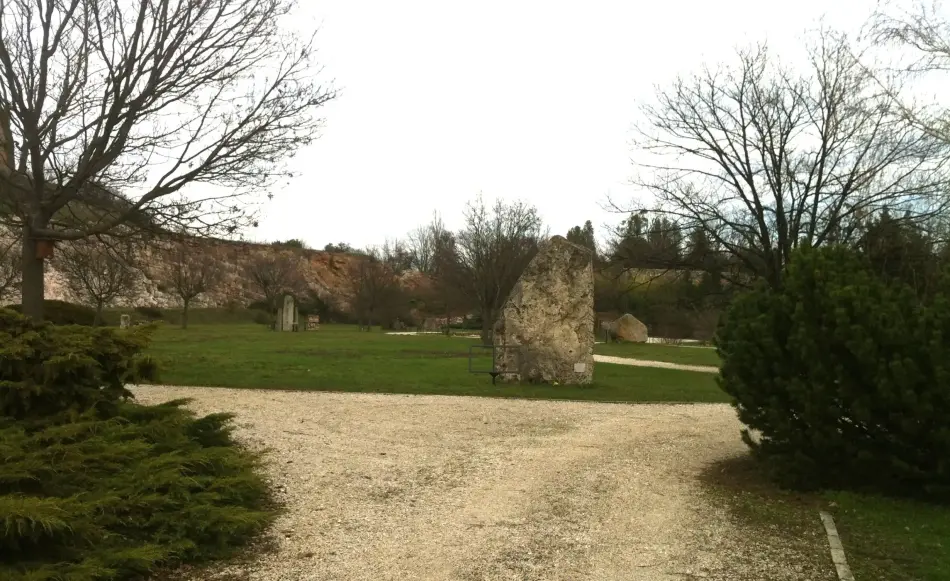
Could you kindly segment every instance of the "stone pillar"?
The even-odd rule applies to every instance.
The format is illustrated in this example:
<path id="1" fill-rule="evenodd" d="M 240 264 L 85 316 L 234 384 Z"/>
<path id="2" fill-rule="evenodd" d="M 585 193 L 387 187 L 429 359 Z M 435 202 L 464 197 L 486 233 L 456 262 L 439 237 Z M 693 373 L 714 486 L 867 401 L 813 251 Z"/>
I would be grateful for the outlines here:
<path id="1" fill-rule="evenodd" d="M 586 248 L 572 244 L 563 237 L 557 235 L 541 245 L 537 255 L 529 264 L 513 288 L 494 325 L 495 371 L 500 372 L 497 380 L 568 384 L 588 384 L 593 380 L 594 306 L 593 253 Z"/>
<path id="2" fill-rule="evenodd" d="M 297 311 L 293 295 L 284 295 L 283 306 L 281 310 L 282 318 L 281 316 L 279 328 L 282 331 L 293 331 L 295 327 Z"/>

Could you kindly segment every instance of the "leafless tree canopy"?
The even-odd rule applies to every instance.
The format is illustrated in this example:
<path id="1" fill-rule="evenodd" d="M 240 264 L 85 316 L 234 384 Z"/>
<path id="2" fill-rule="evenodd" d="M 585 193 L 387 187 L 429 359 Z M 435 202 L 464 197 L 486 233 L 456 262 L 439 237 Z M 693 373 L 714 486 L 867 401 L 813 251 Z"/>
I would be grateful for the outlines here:
<path id="1" fill-rule="evenodd" d="M 271 312 L 276 312 L 281 298 L 286 294 L 301 296 L 307 291 L 307 285 L 301 270 L 302 266 L 300 258 L 290 251 L 257 254 L 245 264 L 244 275 L 252 288 L 262 296 Z"/>
<path id="2" fill-rule="evenodd" d="M 803 75 L 781 65 L 763 46 L 740 52 L 734 67 L 706 69 L 658 91 L 656 102 L 642 108 L 646 121 L 639 129 L 639 174 L 635 182 L 653 197 L 637 207 L 669 218 L 685 232 L 700 228 L 745 271 L 780 285 L 782 271 L 792 249 L 803 244 L 818 245 L 852 238 L 863 219 L 885 208 L 909 213 L 910 219 L 925 219 L 946 210 L 948 144 L 906 122 L 890 95 L 856 58 L 845 39 L 824 31 L 810 50 L 810 66 Z"/>
<path id="3" fill-rule="evenodd" d="M 37 239 L 72 240 L 109 231 L 135 220 L 155 227 L 209 234 L 231 230 L 249 221 L 247 206 L 237 198 L 288 175 L 281 162 L 315 137 L 320 124 L 315 111 L 335 95 L 315 82 L 312 39 L 301 39 L 283 29 L 296 0 L 5 0 L 0 3 L 0 123 L 3 161 L 0 165 L 0 220 L 23 232 L 25 247 Z M 42 278 L 30 248 L 24 250 L 24 299 L 42 297 Z M 189 184 L 204 184 L 203 189 L 186 188 Z"/>
<path id="4" fill-rule="evenodd" d="M 467 207 L 465 214 L 465 227 L 458 235 L 456 243 L 458 266 L 458 279 L 463 291 L 477 303 L 482 319 L 482 341 L 489 344 L 492 339 L 492 328 L 495 317 L 526 266 L 534 256 L 543 236 L 541 219 L 536 209 L 521 202 L 505 203 L 498 200 L 490 210 L 480 196 Z"/>
<path id="5" fill-rule="evenodd" d="M 369 252 L 371 256 L 384 263 L 395 276 L 399 277 L 412 268 L 414 263 L 414 256 L 412 251 L 408 245 L 401 240 L 395 239 L 388 239 L 379 248 L 371 248 Z"/>
<path id="6" fill-rule="evenodd" d="M 472 312 L 474 302 L 468 292 L 467 280 L 462 271 L 455 234 L 446 228 L 440 217 L 436 213 L 430 223 L 419 227 L 409 236 L 414 268 L 427 275 L 428 283 L 419 298 L 423 300 L 425 313 L 437 316 L 447 321 L 456 316 L 462 316 Z M 445 326 L 442 331 L 448 332 L 449 328 Z"/>
<path id="7" fill-rule="evenodd" d="M 885 2 L 866 27 L 867 36 L 873 47 L 891 54 L 898 53 L 902 56 L 889 66 L 889 71 L 908 81 L 906 88 L 914 89 L 919 81 L 945 77 L 950 70 L 950 24 L 940 2 L 930 5 L 920 2 L 912 11 L 900 11 Z M 902 94 L 897 92 L 893 94 L 895 104 L 907 120 L 916 127 L 943 141 L 950 141 L 950 113 L 946 106 L 929 100 L 922 102 L 912 99 L 906 92 Z"/>
<path id="8" fill-rule="evenodd" d="M 359 321 L 361 327 L 365 326 L 368 331 L 375 322 L 381 322 L 380 318 L 384 311 L 391 311 L 402 295 L 397 272 L 393 267 L 400 264 L 398 260 L 394 260 L 391 245 L 387 245 L 383 248 L 371 248 L 366 257 L 356 260 L 351 267 L 350 279 L 352 284 L 352 308 Z"/>
<path id="9" fill-rule="evenodd" d="M 189 307 L 195 298 L 214 289 L 222 283 L 224 275 L 221 261 L 193 242 L 181 241 L 172 245 L 165 254 L 165 266 L 167 270 L 164 277 L 164 285 L 180 299 L 183 308 L 182 319 L 182 327 L 187 328 Z"/>
<path id="10" fill-rule="evenodd" d="M 118 299 L 132 296 L 141 277 L 141 273 L 135 265 L 136 259 L 136 248 L 131 244 L 124 241 L 87 239 L 73 241 L 58 248 L 53 264 L 63 277 L 65 284 L 71 294 L 81 302 L 96 309 L 96 325 L 100 322 L 103 308 L 111 305 Z"/>
<path id="11" fill-rule="evenodd" d="M 436 213 L 430 223 L 420 226 L 409 234 L 409 249 L 411 253 L 413 265 L 420 272 L 431 275 L 436 267 L 437 252 L 440 242 L 444 240 L 448 232 L 440 216 Z"/>

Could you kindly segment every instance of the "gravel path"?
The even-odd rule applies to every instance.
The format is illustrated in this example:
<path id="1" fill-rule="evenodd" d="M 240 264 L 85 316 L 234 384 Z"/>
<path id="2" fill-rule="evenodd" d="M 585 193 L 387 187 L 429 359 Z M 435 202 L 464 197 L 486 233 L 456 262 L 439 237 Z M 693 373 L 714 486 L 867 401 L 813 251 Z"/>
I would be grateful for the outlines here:
<path id="1" fill-rule="evenodd" d="M 683 581 L 692 579 L 805 581 L 793 555 L 783 555 L 781 537 L 748 539 L 731 521 L 723 505 L 706 498 L 695 477 L 707 463 L 743 452 L 734 411 L 725 405 L 626 405 L 425 396 L 292 392 L 144 386 L 133 389 L 141 403 L 155 403 L 181 397 L 193 398 L 192 408 L 201 413 L 229 411 L 238 413 L 238 436 L 250 446 L 268 446 L 269 471 L 287 507 L 271 534 L 277 550 L 220 572 L 228 579 L 273 581 L 358 580 L 599 580 Z"/>
<path id="2" fill-rule="evenodd" d="M 595 362 L 635 366 L 665 368 L 670 369 L 683 370 L 710 373 L 718 373 L 720 368 L 713 366 L 695 365 L 679 364 L 667 362 L 637 359 L 624 357 L 601 355 L 594 354 L 594 358 Z"/>

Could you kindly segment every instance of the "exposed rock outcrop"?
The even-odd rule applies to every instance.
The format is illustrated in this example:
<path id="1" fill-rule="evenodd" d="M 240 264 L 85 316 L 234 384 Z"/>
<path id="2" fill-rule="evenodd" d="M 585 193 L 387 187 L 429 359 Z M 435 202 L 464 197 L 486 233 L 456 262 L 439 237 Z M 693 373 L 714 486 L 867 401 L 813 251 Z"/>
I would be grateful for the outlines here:
<path id="1" fill-rule="evenodd" d="M 225 273 L 223 282 L 211 291 L 197 298 L 193 306 L 207 306 L 246 305 L 261 298 L 245 277 L 245 266 L 258 256 L 285 253 L 299 260 L 300 272 L 307 287 L 325 301 L 343 311 L 348 311 L 353 291 L 354 264 L 367 258 L 358 254 L 328 252 L 275 245 L 213 239 L 194 240 L 196 252 L 209 254 L 220 262 Z M 143 250 L 135 260 L 142 274 L 135 293 L 129 298 L 117 301 L 116 306 L 140 306 L 173 307 L 179 304 L 178 298 L 161 284 L 164 252 L 156 245 Z M 46 263 L 46 299 L 74 301 L 56 268 L 54 260 Z M 406 290 L 413 290 L 426 283 L 417 272 L 406 272 L 399 281 Z"/>
<path id="2" fill-rule="evenodd" d="M 498 380 L 571 384 L 591 383 L 593 376 L 594 315 L 592 254 L 588 249 L 572 244 L 559 235 L 543 244 L 512 290 L 494 325 L 495 370 L 501 372 Z"/>

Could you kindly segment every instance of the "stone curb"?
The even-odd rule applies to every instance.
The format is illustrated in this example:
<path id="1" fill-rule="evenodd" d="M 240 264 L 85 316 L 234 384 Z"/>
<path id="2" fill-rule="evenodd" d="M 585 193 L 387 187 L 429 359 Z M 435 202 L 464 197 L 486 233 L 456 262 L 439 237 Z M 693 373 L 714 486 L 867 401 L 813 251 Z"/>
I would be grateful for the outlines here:
<path id="1" fill-rule="evenodd" d="M 836 569 L 838 577 L 840 581 L 855 581 L 847 562 L 843 546 L 841 542 L 832 516 L 828 512 L 820 511 L 819 515 L 826 531 L 828 537 L 832 559 Z"/>

